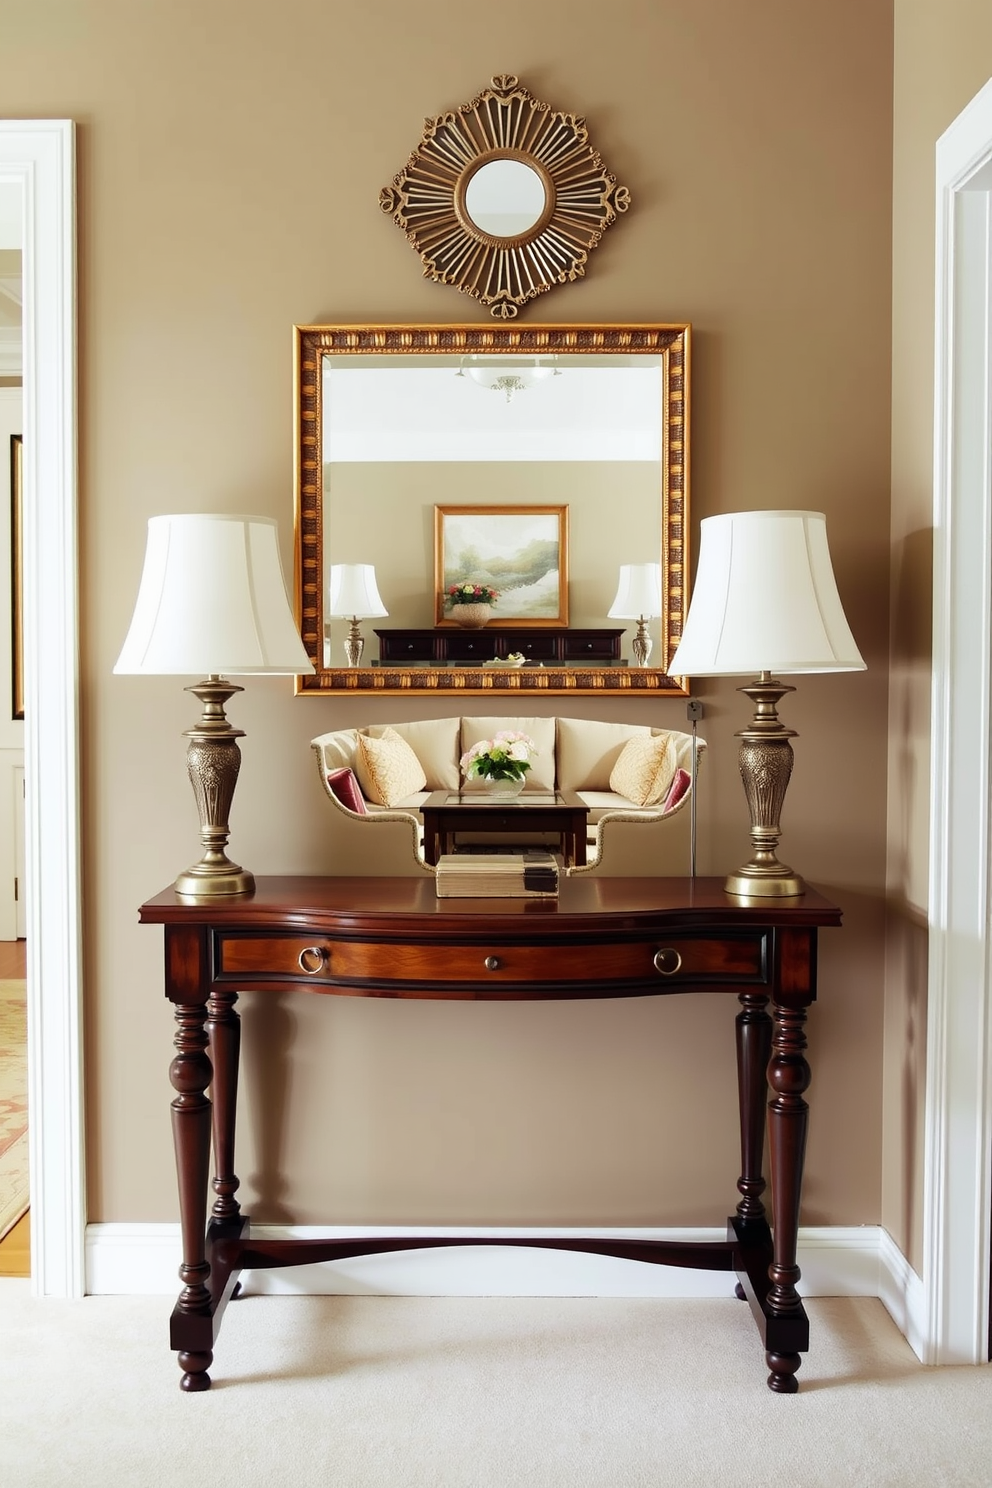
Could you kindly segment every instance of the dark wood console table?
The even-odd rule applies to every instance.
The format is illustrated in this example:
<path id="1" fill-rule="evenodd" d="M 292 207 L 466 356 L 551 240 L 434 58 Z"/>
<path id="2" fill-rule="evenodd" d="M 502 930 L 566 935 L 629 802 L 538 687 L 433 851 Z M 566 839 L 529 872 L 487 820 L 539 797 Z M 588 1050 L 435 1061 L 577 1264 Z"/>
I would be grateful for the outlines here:
<path id="1" fill-rule="evenodd" d="M 466 629 L 456 624 L 428 629 L 376 629 L 381 664 L 413 663 L 454 664 L 508 657 L 512 653 L 522 653 L 529 661 L 556 664 L 575 662 L 610 665 L 620 662 L 623 629 L 501 627 L 497 620 L 479 629 Z"/>
<path id="2" fill-rule="evenodd" d="M 182 903 L 171 888 L 141 907 L 141 923 L 165 925 L 165 984 L 178 1024 L 170 1073 L 182 1234 L 182 1289 L 171 1318 L 171 1346 L 179 1352 L 183 1390 L 206 1390 L 222 1313 L 242 1270 L 289 1266 L 397 1250 L 494 1242 L 425 1238 L 254 1241 L 236 1198 L 234 1144 L 240 1032 L 235 1003 L 240 989 L 419 999 L 494 1000 L 609 998 L 693 992 L 720 993 L 737 999 L 736 1036 L 741 1145 L 740 1198 L 723 1241 L 707 1243 L 556 1238 L 500 1241 L 736 1273 L 736 1295 L 750 1303 L 766 1352 L 771 1390 L 792 1394 L 810 1329 L 797 1290 L 796 1247 L 807 1122 L 806 1008 L 815 998 L 817 928 L 840 925 L 840 910 L 812 890 L 796 900 L 735 900 L 713 879 L 566 879 L 557 900 L 437 900 L 432 879 L 259 878 L 253 896 Z M 764 1213 L 762 1155 L 767 1104 L 774 1234 Z M 207 1217 L 211 1130 L 214 1148 L 213 1207 Z"/>

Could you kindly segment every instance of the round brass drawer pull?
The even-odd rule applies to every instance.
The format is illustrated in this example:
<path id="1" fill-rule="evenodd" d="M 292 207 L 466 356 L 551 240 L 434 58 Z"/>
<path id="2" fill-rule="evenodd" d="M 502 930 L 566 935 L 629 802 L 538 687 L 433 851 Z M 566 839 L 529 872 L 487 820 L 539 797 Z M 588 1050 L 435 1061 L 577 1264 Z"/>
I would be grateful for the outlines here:
<path id="1" fill-rule="evenodd" d="M 673 975 L 681 969 L 682 959 L 680 953 L 673 948 L 666 948 L 657 951 L 653 959 L 655 968 L 663 975 Z"/>
<path id="2" fill-rule="evenodd" d="M 493 956 L 490 956 L 485 959 L 484 966 L 489 971 L 495 971 L 499 969 L 500 963 L 497 957 Z"/>
<path id="3" fill-rule="evenodd" d="M 301 951 L 298 958 L 298 964 L 301 970 L 309 975 L 314 975 L 323 970 L 328 959 L 328 952 L 322 947 L 308 947 Z"/>

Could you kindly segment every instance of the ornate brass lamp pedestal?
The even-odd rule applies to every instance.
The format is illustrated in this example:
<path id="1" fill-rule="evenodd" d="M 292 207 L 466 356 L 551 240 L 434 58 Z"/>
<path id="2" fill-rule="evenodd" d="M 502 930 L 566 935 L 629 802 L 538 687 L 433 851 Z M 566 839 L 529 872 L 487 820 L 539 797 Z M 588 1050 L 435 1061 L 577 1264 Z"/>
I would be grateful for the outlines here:
<path id="1" fill-rule="evenodd" d="M 190 741 L 187 752 L 187 766 L 200 818 L 200 838 L 205 851 L 201 859 L 176 878 L 175 887 L 177 893 L 198 898 L 251 893 L 254 889 L 253 874 L 230 861 L 225 850 L 229 836 L 229 812 L 241 764 L 241 753 L 236 739 L 244 736 L 244 731 L 232 727 L 226 717 L 224 704 L 243 687 L 212 673 L 206 680 L 185 689 L 198 697 L 204 705 L 199 725 L 185 732 Z"/>
<path id="2" fill-rule="evenodd" d="M 642 668 L 646 668 L 653 646 L 652 639 L 649 634 L 647 617 L 643 616 L 638 617 L 637 631 L 631 643 L 632 651 L 638 666 Z"/>
<path id="3" fill-rule="evenodd" d="M 358 617 L 354 615 L 350 621 L 348 634 L 344 641 L 344 646 L 348 667 L 359 667 L 364 647 L 364 638 L 361 634 Z"/>
<path id="4" fill-rule="evenodd" d="M 760 897 L 785 897 L 802 895 L 806 890 L 803 879 L 779 861 L 776 854 L 780 834 L 780 814 L 793 766 L 793 751 L 789 741 L 797 732 L 782 726 L 777 713 L 777 704 L 783 695 L 796 689 L 773 678 L 769 671 L 762 671 L 755 683 L 737 689 L 754 701 L 755 713 L 750 727 L 735 734 L 740 739 L 739 766 L 750 814 L 753 855 L 749 861 L 725 880 L 726 891 L 739 896 Z"/>

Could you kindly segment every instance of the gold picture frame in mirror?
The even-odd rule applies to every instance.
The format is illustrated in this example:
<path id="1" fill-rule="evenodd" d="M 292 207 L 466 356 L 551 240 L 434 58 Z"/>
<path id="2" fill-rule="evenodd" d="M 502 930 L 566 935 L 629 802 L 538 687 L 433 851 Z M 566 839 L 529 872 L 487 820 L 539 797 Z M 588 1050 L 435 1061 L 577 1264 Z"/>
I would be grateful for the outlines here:
<path id="1" fill-rule="evenodd" d="M 687 603 L 688 552 L 690 327 L 686 324 L 537 325 L 494 323 L 478 325 L 328 325 L 295 327 L 296 467 L 295 575 L 297 618 L 315 673 L 296 679 L 299 694 L 472 694 L 533 692 L 554 695 L 685 695 L 687 679 L 668 677 L 666 669 L 680 639 Z M 477 631 L 438 621 L 438 509 L 518 513 L 511 536 L 519 549 L 524 511 L 560 511 L 561 550 L 554 563 L 515 577 L 481 553 L 476 573 L 502 591 L 491 617 Z M 637 621 L 609 618 L 624 564 L 650 565 L 660 576 L 659 602 L 648 622 L 656 637 L 651 666 L 639 665 L 633 645 Z M 519 585 L 556 582 L 566 588 L 550 621 Z M 354 600 L 341 602 L 342 584 L 359 578 Z M 487 527 L 485 549 L 500 541 Z M 524 657 L 521 665 L 500 664 L 504 657 Z"/>
<path id="2" fill-rule="evenodd" d="M 424 277 L 453 286 L 481 302 L 497 319 L 512 319 L 532 298 L 584 275 L 588 258 L 607 228 L 630 207 L 630 191 L 616 180 L 590 142 L 585 119 L 556 109 L 536 98 L 511 75 L 499 75 L 472 101 L 425 121 L 422 138 L 402 171 L 380 193 L 380 206 L 400 228 L 422 260 Z"/>

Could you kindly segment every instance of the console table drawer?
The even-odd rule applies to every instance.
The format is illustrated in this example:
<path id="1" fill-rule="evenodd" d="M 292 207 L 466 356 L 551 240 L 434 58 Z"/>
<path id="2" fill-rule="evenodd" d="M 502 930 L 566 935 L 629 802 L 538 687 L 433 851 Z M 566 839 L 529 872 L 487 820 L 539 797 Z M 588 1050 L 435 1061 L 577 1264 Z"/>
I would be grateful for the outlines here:
<path id="1" fill-rule="evenodd" d="M 539 985 L 543 983 L 657 983 L 658 988 L 692 982 L 759 984 L 767 979 L 767 936 L 761 931 L 724 937 L 668 937 L 634 942 L 515 945 L 494 938 L 492 943 L 379 942 L 342 940 L 319 936 L 223 936 L 217 941 L 217 973 L 222 980 L 280 978 L 288 977 L 314 984 L 374 983 L 387 989 L 391 983 L 439 985 L 476 983 L 482 993 L 489 984 Z"/>
<path id="2" fill-rule="evenodd" d="M 516 641 L 511 633 L 503 638 L 502 654 L 519 653 L 532 660 L 558 660 L 560 656 L 560 633 L 552 631 L 527 634 Z"/>
<path id="3" fill-rule="evenodd" d="M 596 659 L 603 660 L 619 659 L 621 632 L 616 634 L 595 632 L 579 631 L 566 633 L 563 638 L 563 653 L 566 660 Z"/>
<path id="4" fill-rule="evenodd" d="M 396 661 L 431 660 L 435 659 L 435 646 L 433 634 L 429 632 L 384 632 L 379 632 L 380 656 L 381 661 Z"/>
<path id="5" fill-rule="evenodd" d="M 495 638 L 485 633 L 484 629 L 454 632 L 444 638 L 445 656 L 451 660 L 462 660 L 466 659 L 480 661 L 493 659 L 496 655 L 497 649 Z"/>

